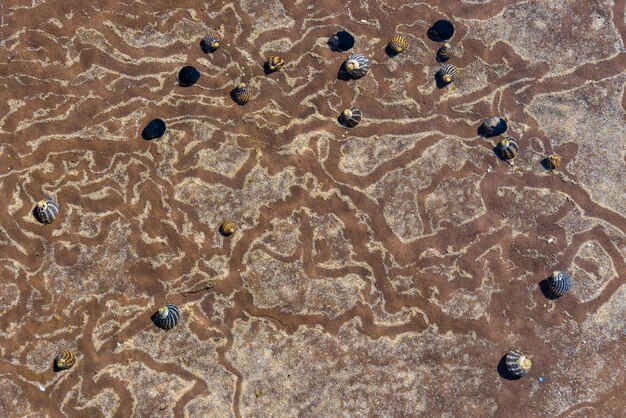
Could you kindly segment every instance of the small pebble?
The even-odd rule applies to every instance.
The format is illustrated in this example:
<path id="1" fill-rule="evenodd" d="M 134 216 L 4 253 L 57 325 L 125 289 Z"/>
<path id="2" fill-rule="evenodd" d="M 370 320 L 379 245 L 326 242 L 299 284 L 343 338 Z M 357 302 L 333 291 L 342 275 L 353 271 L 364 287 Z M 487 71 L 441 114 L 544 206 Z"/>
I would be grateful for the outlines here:
<path id="1" fill-rule="evenodd" d="M 542 374 L 538 379 L 539 382 L 544 382 L 545 378 Z"/>
<path id="2" fill-rule="evenodd" d="M 38 384 L 38 389 L 43 392 L 45 392 L 45 388 L 44 386 L 40 384 L 39 386 Z"/>

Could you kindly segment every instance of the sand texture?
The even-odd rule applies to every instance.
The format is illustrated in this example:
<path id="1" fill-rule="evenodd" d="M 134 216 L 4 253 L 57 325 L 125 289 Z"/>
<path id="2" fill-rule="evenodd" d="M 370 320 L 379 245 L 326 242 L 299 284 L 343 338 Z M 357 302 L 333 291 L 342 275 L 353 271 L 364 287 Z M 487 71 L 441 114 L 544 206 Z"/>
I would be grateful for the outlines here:
<path id="1" fill-rule="evenodd" d="M 396 0 L 241 0 L 237 1 L 93 0 L 3 0 L 0 5 L 0 324 L 0 417 L 527 417 L 626 417 L 626 69 L 624 0 L 474 0 L 413 2 Z M 457 26 L 452 40 L 460 54 L 449 61 L 463 70 L 455 83 L 439 89 L 435 53 L 441 45 L 426 36 L 431 23 L 446 18 Z M 478 135 L 484 117 L 504 116 L 521 149 L 512 166 L 495 155 L 497 139 Z M 502 375 L 500 360 L 511 349 L 527 354 L 534 364 L 527 376 L 513 381 Z M 368 55 L 371 72 L 359 80 L 343 80 L 337 72 L 351 51 Z M 557 300 L 548 298 L 539 284 L 557 269 L 573 276 L 573 290 Z M 178 305 L 183 318 L 173 330 L 162 331 L 151 322 L 151 315 L 166 302 Z M 40 224 L 32 214 L 37 201 L 49 195 L 58 201 L 61 213 L 51 225 Z M 357 42 L 350 52 L 331 51 L 326 41 L 342 28 L 354 34 Z M 143 127 L 155 117 L 165 120 L 168 130 L 160 139 L 142 140 Z M 225 35 L 221 48 L 211 54 L 202 51 L 199 41 L 213 28 Z M 176 75 L 185 64 L 195 66 L 202 73 L 196 85 L 181 88 Z M 253 97 L 244 107 L 234 103 L 229 93 L 239 81 L 249 83 Z M 336 119 L 350 105 L 362 109 L 363 121 L 350 130 Z M 53 358 L 64 349 L 75 353 L 78 361 L 70 370 L 53 371 Z M 395 57 L 385 52 L 386 43 L 397 33 L 409 39 L 408 51 Z M 269 55 L 283 56 L 285 69 L 266 75 L 262 65 Z M 217 229 L 226 218 L 238 223 L 237 232 L 226 238 Z M 563 160 L 555 171 L 542 167 L 542 159 L 556 152 Z"/>

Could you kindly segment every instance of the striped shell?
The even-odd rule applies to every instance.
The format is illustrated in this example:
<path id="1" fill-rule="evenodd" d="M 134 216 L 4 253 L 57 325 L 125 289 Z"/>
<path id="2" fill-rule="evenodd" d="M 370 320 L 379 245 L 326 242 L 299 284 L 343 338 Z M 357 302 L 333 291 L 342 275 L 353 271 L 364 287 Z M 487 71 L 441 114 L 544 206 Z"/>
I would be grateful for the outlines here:
<path id="1" fill-rule="evenodd" d="M 482 127 L 485 134 L 490 135 L 497 135 L 505 132 L 507 128 L 507 125 L 505 120 L 497 116 L 492 117 L 484 120 Z"/>
<path id="2" fill-rule="evenodd" d="M 532 367 L 532 363 L 530 359 L 526 356 L 516 352 L 512 351 L 506 355 L 506 368 L 511 374 L 515 376 L 520 377 L 527 373 Z"/>
<path id="3" fill-rule="evenodd" d="M 226 220 L 220 225 L 219 230 L 221 234 L 225 236 L 229 236 L 233 234 L 236 230 L 237 229 L 237 225 L 234 221 L 228 220 Z"/>
<path id="4" fill-rule="evenodd" d="M 345 70 L 354 78 L 359 78 L 365 76 L 369 71 L 370 67 L 370 63 L 368 58 L 361 54 L 351 54 L 345 62 L 344 65 Z"/>
<path id="5" fill-rule="evenodd" d="M 201 43 L 203 51 L 212 52 L 219 48 L 222 41 L 222 35 L 217 31 L 212 31 L 202 39 Z"/>
<path id="6" fill-rule="evenodd" d="M 60 370 L 65 370 L 70 368 L 76 363 L 76 358 L 74 354 L 70 351 L 64 351 L 56 357 L 54 361 L 54 365 Z"/>
<path id="7" fill-rule="evenodd" d="M 178 324 L 180 317 L 180 311 L 175 305 L 169 304 L 168 305 L 161 307 L 158 311 L 154 316 L 154 320 L 155 324 L 160 328 L 167 330 L 174 328 Z"/>
<path id="8" fill-rule="evenodd" d="M 451 58 L 452 57 L 457 55 L 457 53 L 456 49 L 452 44 L 448 42 L 444 42 L 442 48 L 441 46 L 437 52 L 437 58 L 438 58 L 440 62 L 444 62 Z"/>
<path id="9" fill-rule="evenodd" d="M 549 156 L 546 158 L 546 165 L 548 168 L 553 170 L 560 166 L 561 158 L 558 154 L 554 154 Z"/>
<path id="10" fill-rule="evenodd" d="M 503 159 L 507 160 L 511 160 L 517 155 L 519 151 L 519 147 L 517 143 L 512 137 L 507 137 L 503 139 L 498 143 L 497 149 Z"/>
<path id="11" fill-rule="evenodd" d="M 402 36 L 394 36 L 389 43 L 389 46 L 391 50 L 395 53 L 401 53 L 406 50 L 408 46 L 408 42 L 406 38 Z"/>
<path id="12" fill-rule="evenodd" d="M 284 66 L 284 61 L 281 57 L 277 56 L 269 56 L 267 60 L 267 66 L 270 71 L 276 71 L 282 69 Z"/>
<path id="13" fill-rule="evenodd" d="M 553 296 L 558 297 L 562 296 L 570 290 L 572 285 L 571 282 L 571 277 L 564 273 L 556 270 L 548 280 L 547 286 L 548 290 Z"/>
<path id="14" fill-rule="evenodd" d="M 248 88 L 246 84 L 244 83 L 239 83 L 236 88 L 232 91 L 232 95 L 235 102 L 241 105 L 244 105 L 250 100 L 251 96 Z"/>
<path id="15" fill-rule="evenodd" d="M 51 198 L 45 198 L 37 203 L 35 211 L 36 218 L 43 224 L 49 224 L 53 222 L 59 213 L 59 208 L 57 202 Z"/>
<path id="16" fill-rule="evenodd" d="M 455 66 L 450 64 L 445 64 L 440 68 L 439 73 L 440 76 L 442 81 L 446 83 L 450 83 L 455 80 L 458 75 L 460 74 L 460 70 Z"/>
<path id="17" fill-rule="evenodd" d="M 342 113 L 342 121 L 345 125 L 349 127 L 353 127 L 357 126 L 362 118 L 362 113 L 360 109 L 354 108 L 346 108 Z"/>

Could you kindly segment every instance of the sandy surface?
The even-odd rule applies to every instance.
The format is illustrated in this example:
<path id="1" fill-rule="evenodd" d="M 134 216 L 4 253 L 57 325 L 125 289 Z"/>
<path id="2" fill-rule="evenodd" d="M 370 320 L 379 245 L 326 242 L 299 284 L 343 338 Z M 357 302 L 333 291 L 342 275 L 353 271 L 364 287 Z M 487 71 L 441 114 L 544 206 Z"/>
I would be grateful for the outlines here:
<path id="1" fill-rule="evenodd" d="M 362 0 L 343 3 L 327 0 L 209 2 L 191 1 L 5 0 L 0 6 L 0 186 L 3 198 L 0 237 L 0 416 L 141 417 L 531 416 L 608 417 L 626 416 L 626 301 L 626 164 L 624 0 L 501 1 L 477 0 L 415 2 Z M 434 84 L 436 43 L 425 36 L 430 24 L 443 17 L 456 23 L 454 42 L 464 54 L 449 61 L 464 69 L 458 81 L 440 90 Z M 348 54 L 330 51 L 326 39 L 342 28 L 356 35 L 354 50 L 371 57 L 371 73 L 359 81 L 337 80 L 337 71 Z M 495 140 L 476 135 L 483 117 L 505 115 L 521 149 L 513 167 L 494 156 Z M 513 382 L 498 375 L 498 362 L 509 349 L 524 352 L 534 360 L 529 375 Z M 546 299 L 538 284 L 556 269 L 571 273 L 575 288 L 559 300 Z M 157 330 L 149 318 L 165 302 L 178 305 L 184 318 L 172 331 Z M 57 198 L 62 213 L 52 225 L 40 225 L 31 215 L 35 202 L 47 195 Z M 145 123 L 158 116 L 168 123 L 167 135 L 151 142 L 140 138 Z M 226 34 L 221 49 L 204 55 L 198 43 L 212 27 Z M 194 87 L 178 87 L 175 75 L 183 65 L 195 65 L 203 75 Z M 335 120 L 348 105 L 363 109 L 364 120 L 349 131 Z M 228 94 L 239 80 L 253 86 L 253 99 L 245 106 L 235 105 Z M 52 359 L 62 350 L 73 350 L 79 359 L 69 371 L 53 372 Z M 383 48 L 394 34 L 406 35 L 410 45 L 407 53 L 391 58 Z M 270 54 L 281 54 L 287 63 L 285 70 L 265 76 L 262 62 Z M 547 172 L 539 162 L 552 152 L 562 155 L 562 167 Z M 224 219 L 236 220 L 240 230 L 227 239 L 217 232 Z"/>

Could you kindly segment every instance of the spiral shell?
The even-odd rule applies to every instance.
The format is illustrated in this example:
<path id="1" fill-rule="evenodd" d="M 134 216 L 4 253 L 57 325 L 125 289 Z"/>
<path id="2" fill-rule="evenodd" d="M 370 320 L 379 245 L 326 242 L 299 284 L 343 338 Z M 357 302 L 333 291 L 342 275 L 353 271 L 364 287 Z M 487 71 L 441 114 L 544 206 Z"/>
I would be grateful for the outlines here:
<path id="1" fill-rule="evenodd" d="M 74 354 L 70 351 L 64 351 L 55 358 L 54 363 L 56 367 L 60 370 L 65 370 L 70 368 L 76 363 L 76 358 Z"/>
<path id="2" fill-rule="evenodd" d="M 514 351 L 510 351 L 506 356 L 506 370 L 516 377 L 520 377 L 526 374 L 532 367 L 532 363 L 530 359 L 526 356 L 521 354 Z"/>
<path id="3" fill-rule="evenodd" d="M 213 52 L 219 48 L 222 41 L 222 37 L 220 33 L 216 30 L 212 31 L 203 38 L 201 42 L 202 49 L 206 52 Z"/>
<path id="4" fill-rule="evenodd" d="M 460 70 L 455 66 L 451 64 L 445 64 L 440 68 L 439 73 L 440 76 L 442 81 L 447 84 L 452 82 L 457 78 L 460 73 Z"/>
<path id="5" fill-rule="evenodd" d="M 492 117 L 484 120 L 482 125 L 482 129 L 483 135 L 488 136 L 492 136 L 499 135 L 505 132 L 508 128 L 507 123 L 504 119 L 497 116 Z"/>
<path id="6" fill-rule="evenodd" d="M 178 324 L 180 317 L 180 311 L 176 306 L 172 304 L 167 305 L 162 307 L 154 314 L 153 318 L 155 325 L 165 330 L 169 330 L 173 328 Z"/>
<path id="7" fill-rule="evenodd" d="M 571 281 L 571 277 L 564 273 L 563 272 L 555 271 L 548 280 L 547 285 L 548 291 L 555 297 L 561 297 L 570 290 L 572 285 Z"/>
<path id="8" fill-rule="evenodd" d="M 448 42 L 444 42 L 437 52 L 437 57 L 440 62 L 444 62 L 451 58 L 452 57 L 457 55 L 457 51 L 456 49 L 452 44 Z"/>
<path id="9" fill-rule="evenodd" d="M 511 137 L 506 137 L 498 143 L 497 149 L 503 159 L 508 160 L 512 160 L 517 155 L 519 151 L 519 147 L 516 141 Z"/>
<path id="10" fill-rule="evenodd" d="M 553 170 L 560 166 L 561 158 L 558 154 L 554 154 L 549 156 L 545 159 L 545 164 L 549 169 Z"/>
<path id="11" fill-rule="evenodd" d="M 45 198 L 37 203 L 35 211 L 36 218 L 43 224 L 49 224 L 53 222 L 59 213 L 59 208 L 57 202 L 51 198 Z"/>
<path id="12" fill-rule="evenodd" d="M 277 56 L 271 56 L 267 58 L 267 68 L 271 71 L 276 71 L 282 69 L 284 66 L 284 61 L 281 57 Z"/>
<path id="13" fill-rule="evenodd" d="M 346 108 L 342 113 L 341 117 L 343 124 L 349 127 L 354 127 L 358 125 L 362 118 L 362 113 L 360 109 L 356 108 Z"/>
<path id="14" fill-rule="evenodd" d="M 369 59 L 365 56 L 361 54 L 351 54 L 345 62 L 344 67 L 347 73 L 351 75 L 354 78 L 359 78 L 364 76 L 368 73 L 370 68 L 370 64 Z"/>
<path id="15" fill-rule="evenodd" d="M 229 220 L 225 220 L 220 226 L 219 229 L 220 233 L 224 236 L 229 236 L 233 234 L 236 230 L 237 228 L 237 224 L 233 221 Z"/>
<path id="16" fill-rule="evenodd" d="M 239 83 L 236 87 L 232 92 L 232 96 L 236 103 L 240 105 L 244 105 L 250 100 L 251 96 L 249 89 L 245 83 Z"/>
<path id="17" fill-rule="evenodd" d="M 399 36 L 394 36 L 389 43 L 389 47 L 393 52 L 398 54 L 401 53 L 406 50 L 408 46 L 408 42 L 406 38 L 398 35 Z"/>

